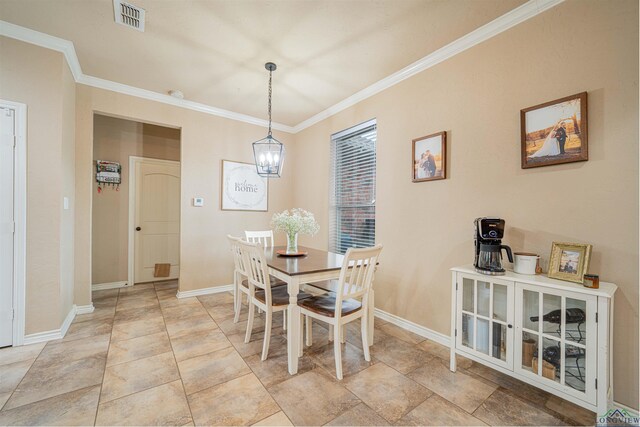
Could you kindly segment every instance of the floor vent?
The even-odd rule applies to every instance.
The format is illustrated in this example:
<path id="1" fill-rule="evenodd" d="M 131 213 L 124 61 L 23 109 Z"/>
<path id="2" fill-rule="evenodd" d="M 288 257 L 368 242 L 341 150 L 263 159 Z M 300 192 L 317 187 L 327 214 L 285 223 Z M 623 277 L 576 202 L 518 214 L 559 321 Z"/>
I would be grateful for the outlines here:
<path id="1" fill-rule="evenodd" d="M 141 8 L 121 0 L 113 0 L 114 8 L 115 22 L 122 25 L 135 29 L 141 32 L 144 32 L 145 22 L 145 10 Z"/>

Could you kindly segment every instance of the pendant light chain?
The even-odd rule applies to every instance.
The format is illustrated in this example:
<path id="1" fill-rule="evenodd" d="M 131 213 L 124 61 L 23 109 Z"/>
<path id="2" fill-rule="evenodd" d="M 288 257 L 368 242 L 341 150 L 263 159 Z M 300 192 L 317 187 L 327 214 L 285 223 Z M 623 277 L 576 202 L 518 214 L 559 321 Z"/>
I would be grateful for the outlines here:
<path id="1" fill-rule="evenodd" d="M 269 73 L 269 78 L 268 99 L 268 114 L 269 120 L 268 135 L 271 136 L 272 134 L 271 124 L 272 120 L 271 115 L 272 117 L 272 112 L 271 114 L 272 108 L 272 71 L 270 68 Z"/>

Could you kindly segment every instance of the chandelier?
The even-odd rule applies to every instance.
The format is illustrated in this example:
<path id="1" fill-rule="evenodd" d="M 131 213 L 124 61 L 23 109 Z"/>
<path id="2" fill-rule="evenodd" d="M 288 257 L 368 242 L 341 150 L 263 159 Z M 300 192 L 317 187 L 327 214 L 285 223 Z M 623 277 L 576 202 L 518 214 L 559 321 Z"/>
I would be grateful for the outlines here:
<path id="1" fill-rule="evenodd" d="M 269 72 L 268 101 L 268 114 L 269 120 L 268 135 L 264 138 L 253 143 L 253 148 L 256 167 L 258 175 L 265 177 L 281 177 L 285 154 L 284 145 L 272 136 L 272 120 L 271 116 L 272 96 L 272 72 L 276 70 L 276 64 L 269 62 L 264 65 Z"/>

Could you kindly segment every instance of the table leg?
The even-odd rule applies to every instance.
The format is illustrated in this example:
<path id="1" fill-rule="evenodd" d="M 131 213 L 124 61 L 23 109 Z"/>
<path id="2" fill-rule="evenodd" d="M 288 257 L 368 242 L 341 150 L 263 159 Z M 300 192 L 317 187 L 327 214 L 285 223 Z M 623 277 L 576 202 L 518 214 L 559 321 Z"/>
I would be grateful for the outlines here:
<path id="1" fill-rule="evenodd" d="M 299 291 L 299 279 L 294 276 L 288 282 L 289 302 L 287 320 L 287 341 L 288 369 L 290 374 L 293 375 L 297 373 L 298 367 L 298 357 L 300 346 L 300 310 L 297 304 L 297 295 Z"/>
<path id="2" fill-rule="evenodd" d="M 369 346 L 372 346 L 374 342 L 374 311 L 375 307 L 374 298 L 374 291 L 372 288 L 369 293 L 368 304 L 368 340 Z"/>

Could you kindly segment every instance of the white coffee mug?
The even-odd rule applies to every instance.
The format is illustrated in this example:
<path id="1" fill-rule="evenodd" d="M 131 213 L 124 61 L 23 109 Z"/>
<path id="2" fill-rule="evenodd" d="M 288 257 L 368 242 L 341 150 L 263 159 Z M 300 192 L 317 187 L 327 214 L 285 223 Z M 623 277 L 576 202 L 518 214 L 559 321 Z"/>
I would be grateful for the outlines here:
<path id="1" fill-rule="evenodd" d="M 514 255 L 514 272 L 519 274 L 534 275 L 536 274 L 536 268 L 538 263 L 539 255 L 531 253 L 515 252 Z"/>

